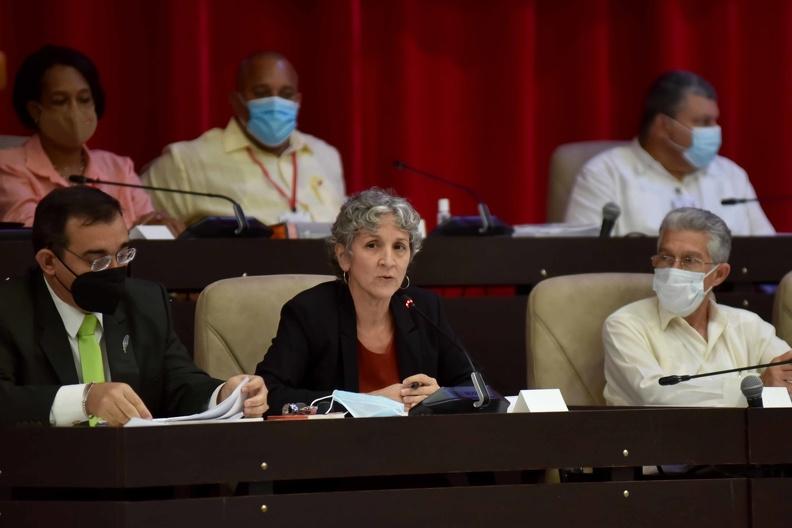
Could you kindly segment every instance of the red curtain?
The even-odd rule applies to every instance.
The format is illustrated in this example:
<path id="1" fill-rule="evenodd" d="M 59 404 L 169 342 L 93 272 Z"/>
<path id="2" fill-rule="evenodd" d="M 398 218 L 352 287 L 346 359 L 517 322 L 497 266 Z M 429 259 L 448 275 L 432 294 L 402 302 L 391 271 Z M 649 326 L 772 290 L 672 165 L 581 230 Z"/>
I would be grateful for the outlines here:
<path id="1" fill-rule="evenodd" d="M 548 157 L 558 144 L 589 139 L 628 139 L 635 134 L 643 96 L 650 81 L 667 68 L 688 68 L 708 78 L 719 92 L 725 143 L 721 151 L 747 169 L 759 195 L 792 194 L 789 157 L 792 73 L 792 2 L 781 0 L 403 0 L 304 0 L 282 1 L 248 0 L 0 0 L 0 48 L 7 53 L 10 80 L 23 57 L 47 41 L 76 47 L 92 57 L 100 69 L 108 98 L 107 112 L 91 145 L 131 156 L 140 168 L 170 142 L 195 137 L 211 126 L 223 126 L 231 113 L 227 101 L 238 59 L 257 49 L 276 49 L 289 56 L 299 71 L 303 101 L 299 127 L 336 145 L 343 156 L 350 191 L 374 185 L 392 187 L 411 198 L 432 226 L 438 197 L 450 196 L 454 213 L 474 213 L 474 203 L 462 193 L 390 168 L 395 158 L 479 190 L 496 214 L 513 223 L 544 221 Z M 23 133 L 12 112 L 9 87 L 0 94 L 0 133 Z M 776 228 L 792 231 L 792 208 L 779 202 L 764 205 Z"/>

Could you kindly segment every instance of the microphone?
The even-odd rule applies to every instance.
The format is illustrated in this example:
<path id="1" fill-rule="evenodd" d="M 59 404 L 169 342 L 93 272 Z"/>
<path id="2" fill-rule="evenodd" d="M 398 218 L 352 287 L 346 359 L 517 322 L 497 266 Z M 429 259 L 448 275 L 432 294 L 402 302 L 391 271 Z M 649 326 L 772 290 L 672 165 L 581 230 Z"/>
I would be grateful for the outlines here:
<path id="1" fill-rule="evenodd" d="M 748 203 L 753 202 L 767 201 L 782 200 L 792 200 L 792 196 L 788 195 L 780 195 L 782 196 L 765 197 L 743 198 L 726 198 L 721 200 L 721 205 L 735 205 Z"/>
<path id="2" fill-rule="evenodd" d="M 621 214 L 621 210 L 619 206 L 613 202 L 607 202 L 602 209 L 602 222 L 599 237 L 602 238 L 609 238 L 614 227 L 616 221 Z"/>
<path id="3" fill-rule="evenodd" d="M 788 364 L 792 364 L 792 359 L 782 361 L 737 368 L 717 371 L 693 375 L 673 375 L 662 377 L 658 380 L 658 383 L 663 386 L 673 385 L 693 379 L 712 376 L 729 373 L 751 370 Z"/>
<path id="4" fill-rule="evenodd" d="M 755 375 L 750 375 L 742 379 L 741 384 L 741 390 L 748 403 L 748 407 L 757 408 L 762 408 L 763 406 L 762 396 L 763 390 L 763 384 L 760 378 Z"/>
<path id="5" fill-rule="evenodd" d="M 451 217 L 442 227 L 438 227 L 439 232 L 449 235 L 467 235 L 471 234 L 486 235 L 498 235 L 509 234 L 513 233 L 513 228 L 492 216 L 489 207 L 473 189 L 464 185 L 446 179 L 413 167 L 400 160 L 395 160 L 392 165 L 396 170 L 403 170 L 426 178 L 463 191 L 476 201 L 479 215 L 474 223 L 464 217 Z"/>
<path id="6" fill-rule="evenodd" d="M 232 204 L 237 224 L 234 235 L 242 235 L 249 230 L 249 226 L 248 221 L 239 203 L 228 196 L 214 193 L 207 193 L 177 189 L 151 186 L 139 184 L 135 184 L 116 182 L 87 177 L 80 175 L 70 175 L 69 181 L 76 184 L 97 184 L 117 186 L 149 190 L 167 192 L 222 199 L 226 200 Z"/>
<path id="7" fill-rule="evenodd" d="M 424 312 L 417 307 L 413 299 L 406 295 L 402 295 L 405 308 L 418 314 L 437 332 L 452 344 L 455 348 L 463 353 L 472 370 L 471 379 L 477 400 L 473 402 L 473 410 L 482 410 L 497 401 L 499 405 L 493 405 L 491 411 L 501 411 L 501 398 L 496 394 L 494 398 L 490 394 L 490 390 L 485 383 L 482 375 L 476 368 L 470 356 L 464 347 L 452 336 L 438 325 Z M 410 415 L 423 414 L 444 414 L 458 412 L 467 412 L 471 410 L 468 402 L 472 399 L 466 394 L 465 387 L 442 387 L 410 411 Z"/>

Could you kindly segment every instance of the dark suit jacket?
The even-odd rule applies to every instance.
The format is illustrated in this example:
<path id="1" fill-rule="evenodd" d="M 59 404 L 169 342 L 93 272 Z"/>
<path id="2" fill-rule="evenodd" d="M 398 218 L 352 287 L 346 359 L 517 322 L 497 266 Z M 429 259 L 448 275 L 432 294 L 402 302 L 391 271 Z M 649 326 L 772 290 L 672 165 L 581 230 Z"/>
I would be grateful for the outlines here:
<path id="1" fill-rule="evenodd" d="M 268 400 L 271 414 L 280 414 L 283 404 L 300 402 L 309 403 L 315 399 L 329 394 L 335 389 L 358 391 L 357 341 L 355 308 L 348 287 L 341 280 L 317 285 L 301 293 L 284 305 L 277 334 L 262 362 L 257 366 L 256 373 L 264 378 L 269 391 Z M 390 307 L 395 323 L 395 335 L 399 372 L 402 379 L 414 374 L 423 373 L 436 378 L 441 386 L 469 384 L 471 368 L 463 354 L 416 313 L 407 311 L 398 292 L 391 300 Z M 409 287 L 404 293 L 413 298 L 417 306 L 437 324 L 453 336 L 437 296 L 427 291 Z"/>
<path id="2" fill-rule="evenodd" d="M 197 367 L 173 331 L 166 292 L 159 284 L 129 278 L 126 283 L 127 293 L 114 314 L 103 316 L 103 334 L 112 382 L 126 382 L 135 390 L 155 417 L 193 413 L 204 409 L 212 392 L 221 382 L 210 377 Z M 59 386 L 79 383 L 77 373 L 65 328 L 40 272 L 34 271 L 26 278 L 0 283 L 0 424 L 29 423 L 49 424 L 49 413 Z M 125 336 L 129 336 L 126 352 L 122 347 Z"/>

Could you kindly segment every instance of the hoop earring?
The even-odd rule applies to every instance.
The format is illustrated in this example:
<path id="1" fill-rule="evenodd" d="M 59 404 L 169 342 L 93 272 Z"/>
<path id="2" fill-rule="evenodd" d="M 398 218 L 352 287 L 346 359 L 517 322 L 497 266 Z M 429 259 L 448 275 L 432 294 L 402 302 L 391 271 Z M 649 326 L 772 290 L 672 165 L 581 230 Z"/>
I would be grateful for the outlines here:
<path id="1" fill-rule="evenodd" d="M 344 271 L 342 271 L 342 279 L 345 284 L 348 284 L 348 272 Z"/>
<path id="2" fill-rule="evenodd" d="M 408 275 L 405 275 L 405 280 L 406 278 L 407 284 L 405 285 L 400 287 L 401 290 L 403 290 L 407 289 L 410 285 L 410 279 Z"/>

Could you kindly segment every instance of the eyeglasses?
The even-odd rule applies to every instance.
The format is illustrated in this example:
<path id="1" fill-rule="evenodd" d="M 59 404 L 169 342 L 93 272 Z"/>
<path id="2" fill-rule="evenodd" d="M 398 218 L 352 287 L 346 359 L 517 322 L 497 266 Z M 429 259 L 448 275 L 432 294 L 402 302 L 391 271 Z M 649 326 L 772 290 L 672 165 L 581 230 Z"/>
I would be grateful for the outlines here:
<path id="1" fill-rule="evenodd" d="M 102 271 L 108 269 L 112 264 L 114 258 L 119 266 L 125 266 L 131 262 L 136 256 L 136 248 L 130 247 L 124 247 L 118 251 L 115 255 L 106 255 L 93 260 L 89 260 L 66 248 L 64 249 L 76 257 L 86 262 L 90 263 L 90 269 L 94 272 Z"/>
<path id="2" fill-rule="evenodd" d="M 690 256 L 677 257 L 675 256 L 664 254 L 657 254 L 651 257 L 651 261 L 654 268 L 667 268 L 672 267 L 679 263 L 679 267 L 684 270 L 697 270 L 706 265 L 717 264 L 714 262 L 706 262 L 699 258 Z"/>

